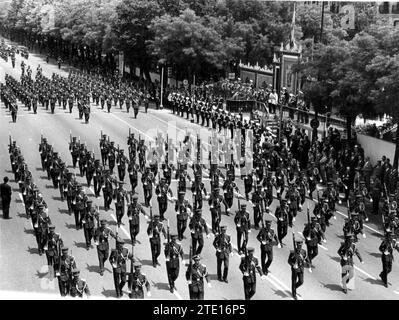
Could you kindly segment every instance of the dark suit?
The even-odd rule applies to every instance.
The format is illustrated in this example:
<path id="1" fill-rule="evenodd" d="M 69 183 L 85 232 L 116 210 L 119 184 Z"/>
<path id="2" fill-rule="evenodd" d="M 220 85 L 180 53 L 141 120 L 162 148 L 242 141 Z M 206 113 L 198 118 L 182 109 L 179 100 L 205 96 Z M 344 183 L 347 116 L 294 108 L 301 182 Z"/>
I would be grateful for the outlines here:
<path id="1" fill-rule="evenodd" d="M 4 219 L 8 219 L 9 217 L 9 211 L 11 200 L 11 193 L 12 195 L 11 187 L 6 183 L 2 183 L 4 184 L 0 184 L 0 196 L 2 201 L 3 217 Z"/>

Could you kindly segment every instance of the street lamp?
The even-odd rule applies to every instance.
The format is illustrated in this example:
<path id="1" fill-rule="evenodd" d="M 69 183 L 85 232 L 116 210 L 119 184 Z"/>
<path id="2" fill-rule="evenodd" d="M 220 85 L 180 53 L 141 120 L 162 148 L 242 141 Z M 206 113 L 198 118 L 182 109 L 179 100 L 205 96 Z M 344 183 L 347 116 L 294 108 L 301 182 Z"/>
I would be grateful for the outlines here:
<path id="1" fill-rule="evenodd" d="M 164 76 L 164 72 L 165 60 L 163 59 L 160 60 L 161 72 L 161 84 L 160 101 L 160 109 L 163 109 L 163 88 Z"/>

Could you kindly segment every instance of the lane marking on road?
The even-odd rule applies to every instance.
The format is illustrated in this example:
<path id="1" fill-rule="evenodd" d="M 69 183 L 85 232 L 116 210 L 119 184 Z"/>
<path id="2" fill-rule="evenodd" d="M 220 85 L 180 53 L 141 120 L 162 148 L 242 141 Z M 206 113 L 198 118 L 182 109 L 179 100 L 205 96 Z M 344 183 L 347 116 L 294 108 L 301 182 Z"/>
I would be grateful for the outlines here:
<path id="1" fill-rule="evenodd" d="M 154 142 L 155 141 L 154 139 L 143 132 L 135 127 L 131 125 L 127 122 L 122 119 L 111 113 L 108 114 L 112 116 L 115 118 L 120 121 L 124 123 L 135 130 L 141 134 L 142 134 L 152 141 Z"/>
<path id="2" fill-rule="evenodd" d="M 24 203 L 22 194 L 20 192 L 18 193 L 20 200 L 21 198 L 22 204 L 22 206 L 25 207 L 25 204 Z"/>
<path id="3" fill-rule="evenodd" d="M 322 245 L 319 244 L 317 245 L 326 251 L 328 251 L 328 248 L 327 248 Z M 304 237 L 302 232 L 299 232 L 298 230 L 298 234 L 299 234 L 303 237 Z"/>
<path id="4" fill-rule="evenodd" d="M 399 295 L 399 292 L 395 290 L 393 292 L 398 295 Z"/>
<path id="5" fill-rule="evenodd" d="M 130 239 L 130 236 L 126 230 L 122 225 L 120 228 L 121 230 L 122 228 L 122 230 L 126 236 Z M 112 213 L 109 215 L 112 217 L 115 222 L 117 222 L 117 220 L 116 216 Z"/>
<path id="6" fill-rule="evenodd" d="M 365 271 L 356 266 L 354 266 L 354 268 L 368 277 L 374 280 L 378 280 L 377 279 Z"/>

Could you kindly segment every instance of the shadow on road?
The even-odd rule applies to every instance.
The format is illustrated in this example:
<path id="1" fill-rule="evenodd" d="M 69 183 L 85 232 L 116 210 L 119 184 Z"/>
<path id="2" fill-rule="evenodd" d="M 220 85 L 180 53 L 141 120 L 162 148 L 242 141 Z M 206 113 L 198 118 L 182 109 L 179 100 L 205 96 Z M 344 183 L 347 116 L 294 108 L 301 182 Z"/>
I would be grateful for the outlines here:
<path id="1" fill-rule="evenodd" d="M 38 248 L 34 248 L 28 247 L 27 252 L 29 252 L 31 254 L 39 254 Z"/>
<path id="2" fill-rule="evenodd" d="M 336 284 L 323 284 L 322 282 L 318 282 L 323 285 L 323 287 L 330 289 L 332 291 L 342 291 L 342 287 L 340 285 Z"/>
<path id="3" fill-rule="evenodd" d="M 69 210 L 67 209 L 62 209 L 58 208 L 58 211 L 62 214 L 68 214 L 69 216 Z"/>
<path id="4" fill-rule="evenodd" d="M 24 228 L 24 232 L 27 234 L 35 235 L 34 234 L 34 230 L 30 229 L 28 229 Z"/>
<path id="5" fill-rule="evenodd" d="M 115 290 L 105 290 L 104 287 L 102 292 L 101 292 L 105 297 L 110 298 L 116 298 L 116 294 Z"/>
<path id="6" fill-rule="evenodd" d="M 379 258 L 381 257 L 381 253 L 369 252 L 366 253 L 374 257 Z"/>
<path id="7" fill-rule="evenodd" d="M 52 198 L 53 200 L 62 201 L 62 198 L 59 196 L 52 196 Z"/>
<path id="8" fill-rule="evenodd" d="M 340 263 L 341 259 L 340 257 L 335 257 L 329 256 L 331 259 L 339 263 Z"/>
<path id="9" fill-rule="evenodd" d="M 287 295 L 284 291 L 280 290 L 272 290 L 275 292 L 273 293 L 283 298 L 287 298 Z"/>
<path id="10" fill-rule="evenodd" d="M 71 224 L 65 223 L 65 227 L 69 229 L 76 229 L 76 228 L 75 224 Z"/>
<path id="11" fill-rule="evenodd" d="M 74 241 L 74 245 L 78 248 L 82 248 L 86 249 L 86 244 L 85 242 L 81 242 L 77 243 L 79 242 Z"/>
<path id="12" fill-rule="evenodd" d="M 381 280 L 371 279 L 373 278 L 369 278 L 362 280 L 371 284 L 377 285 L 384 286 L 383 282 Z"/>

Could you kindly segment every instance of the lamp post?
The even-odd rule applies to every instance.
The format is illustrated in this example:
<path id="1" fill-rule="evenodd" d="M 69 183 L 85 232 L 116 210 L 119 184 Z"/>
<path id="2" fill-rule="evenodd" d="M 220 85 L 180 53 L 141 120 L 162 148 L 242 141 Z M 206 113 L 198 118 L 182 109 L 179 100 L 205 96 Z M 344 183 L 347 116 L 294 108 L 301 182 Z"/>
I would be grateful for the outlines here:
<path id="1" fill-rule="evenodd" d="M 160 61 L 161 71 L 161 79 L 160 84 L 161 82 L 160 100 L 160 109 L 163 109 L 163 93 L 164 79 L 164 75 L 165 61 L 163 60 Z"/>

